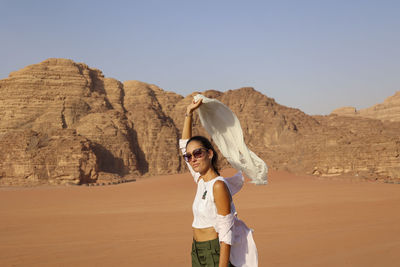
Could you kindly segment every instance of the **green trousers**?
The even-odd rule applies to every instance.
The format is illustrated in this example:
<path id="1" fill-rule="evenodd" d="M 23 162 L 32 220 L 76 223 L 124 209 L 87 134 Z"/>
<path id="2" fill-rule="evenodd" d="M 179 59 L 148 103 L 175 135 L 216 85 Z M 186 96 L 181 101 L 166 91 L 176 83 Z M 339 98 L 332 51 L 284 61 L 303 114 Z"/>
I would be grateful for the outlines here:
<path id="1" fill-rule="evenodd" d="M 208 241 L 200 242 L 193 240 L 191 255 L 192 261 L 192 267 L 218 267 L 219 261 L 220 251 L 220 247 L 219 238 L 212 240 Z M 235 267 L 229 262 L 228 267 Z"/>

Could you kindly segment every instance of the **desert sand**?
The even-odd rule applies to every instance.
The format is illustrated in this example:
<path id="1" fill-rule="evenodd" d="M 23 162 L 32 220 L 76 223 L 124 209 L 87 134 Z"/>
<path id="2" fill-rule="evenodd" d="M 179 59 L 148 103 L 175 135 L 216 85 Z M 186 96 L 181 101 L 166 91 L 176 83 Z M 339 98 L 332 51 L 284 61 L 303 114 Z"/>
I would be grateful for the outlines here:
<path id="1" fill-rule="evenodd" d="M 191 230 L 192 215 L 191 206 L 196 187 L 189 173 L 139 179 L 135 182 L 116 185 L 91 187 L 83 186 L 56 187 L 46 186 L 30 188 L 0 188 L 0 266 L 190 266 Z M 268 186 L 257 186 L 249 183 L 233 198 L 240 218 L 250 227 L 255 229 L 254 236 L 258 249 L 260 266 L 364 266 L 388 267 L 400 265 L 400 185 L 349 180 L 330 180 L 307 176 L 297 176 L 284 172 L 271 171 Z M 224 170 L 223 175 L 234 174 L 233 169 Z"/>

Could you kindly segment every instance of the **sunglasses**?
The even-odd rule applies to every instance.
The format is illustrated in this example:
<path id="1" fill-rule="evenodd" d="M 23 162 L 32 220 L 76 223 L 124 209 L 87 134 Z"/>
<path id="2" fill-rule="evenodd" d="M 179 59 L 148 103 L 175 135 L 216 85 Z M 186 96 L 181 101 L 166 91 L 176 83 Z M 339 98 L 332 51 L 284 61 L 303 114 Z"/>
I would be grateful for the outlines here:
<path id="1" fill-rule="evenodd" d="M 197 159 L 202 157 L 204 156 L 206 151 L 208 151 L 207 149 L 203 148 L 199 148 L 194 150 L 193 150 L 192 154 L 188 153 L 184 154 L 183 157 L 185 161 L 190 162 L 192 158 L 192 156 Z"/>

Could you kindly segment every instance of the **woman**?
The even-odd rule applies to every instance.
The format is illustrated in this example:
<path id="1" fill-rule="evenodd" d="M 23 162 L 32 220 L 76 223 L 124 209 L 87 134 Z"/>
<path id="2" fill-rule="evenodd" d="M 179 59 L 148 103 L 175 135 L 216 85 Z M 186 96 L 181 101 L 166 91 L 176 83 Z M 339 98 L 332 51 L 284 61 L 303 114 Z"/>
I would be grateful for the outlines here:
<path id="1" fill-rule="evenodd" d="M 230 187 L 226 185 L 227 180 L 220 176 L 217 166 L 218 155 L 208 139 L 201 136 L 196 136 L 192 137 L 192 114 L 202 103 L 202 98 L 197 102 L 193 101 L 188 106 L 186 111 L 182 137 L 180 141 L 180 146 L 185 160 L 198 186 L 193 206 L 194 221 L 192 225 L 193 229 L 193 241 L 191 254 L 193 267 L 212 267 L 216 266 L 221 267 L 234 266 L 231 262 L 230 258 L 232 241 L 235 234 L 233 231 L 237 224 L 237 229 L 246 236 L 244 238 L 236 237 L 237 240 L 241 239 L 243 244 L 234 247 L 243 250 L 246 255 L 237 253 L 236 257 L 233 257 L 239 266 L 257 266 L 257 259 L 252 260 L 250 265 L 245 263 L 248 257 L 248 251 L 252 252 L 251 255 L 257 257 L 257 253 L 250 229 L 242 222 L 236 218 L 236 211 L 232 201 L 232 195 L 236 192 L 231 192 Z M 249 243 L 254 245 L 249 249 L 247 246 L 248 236 L 252 237 Z M 239 174 L 241 179 L 243 179 L 240 172 Z"/>

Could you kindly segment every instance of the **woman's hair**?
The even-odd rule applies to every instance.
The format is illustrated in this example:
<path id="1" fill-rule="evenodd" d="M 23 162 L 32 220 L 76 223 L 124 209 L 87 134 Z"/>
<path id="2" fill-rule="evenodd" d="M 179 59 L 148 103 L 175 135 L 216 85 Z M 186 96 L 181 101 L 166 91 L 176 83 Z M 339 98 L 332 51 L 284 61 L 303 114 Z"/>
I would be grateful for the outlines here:
<path id="1" fill-rule="evenodd" d="M 218 175 L 220 175 L 217 164 L 218 164 L 218 155 L 215 150 L 213 146 L 210 141 L 206 138 L 202 136 L 192 136 L 187 142 L 186 147 L 192 141 L 197 141 L 201 143 L 203 147 L 207 149 L 207 150 L 211 149 L 213 152 L 213 156 L 211 161 L 213 169 Z"/>

